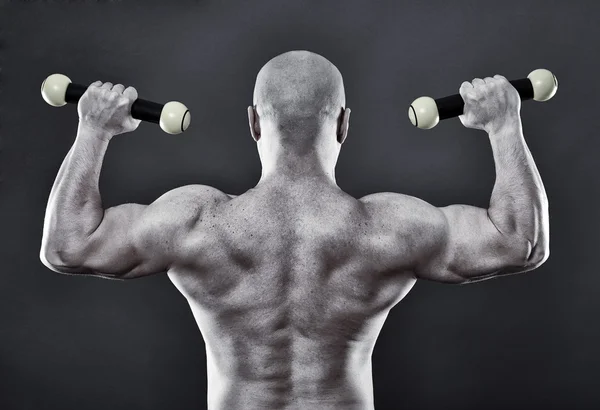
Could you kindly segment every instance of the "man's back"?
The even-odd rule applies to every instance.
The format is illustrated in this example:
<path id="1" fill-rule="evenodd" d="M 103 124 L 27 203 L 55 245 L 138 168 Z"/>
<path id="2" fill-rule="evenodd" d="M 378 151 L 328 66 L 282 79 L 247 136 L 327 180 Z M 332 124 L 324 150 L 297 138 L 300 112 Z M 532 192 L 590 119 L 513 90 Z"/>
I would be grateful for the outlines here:
<path id="1" fill-rule="evenodd" d="M 388 312 L 415 283 L 410 272 L 395 271 L 397 258 L 390 254 L 390 243 L 372 221 L 365 205 L 332 185 L 308 180 L 285 183 L 264 183 L 235 198 L 216 194 L 212 205 L 203 209 L 194 227 L 183 242 L 181 262 L 171 268 L 168 275 L 188 300 L 206 342 L 209 383 L 209 404 L 211 408 L 251 408 L 263 406 L 271 408 L 304 408 L 318 403 L 319 408 L 367 408 L 372 406 L 371 354 L 378 334 Z"/>

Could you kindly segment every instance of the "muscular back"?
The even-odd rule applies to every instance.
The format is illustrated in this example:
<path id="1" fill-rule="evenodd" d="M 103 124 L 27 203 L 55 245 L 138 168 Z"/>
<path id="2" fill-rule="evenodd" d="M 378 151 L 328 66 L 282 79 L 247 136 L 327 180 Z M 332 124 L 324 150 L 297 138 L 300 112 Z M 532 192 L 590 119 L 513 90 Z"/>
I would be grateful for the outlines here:
<path id="1" fill-rule="evenodd" d="M 487 210 L 458 204 L 438 209 L 416 198 L 392 193 L 373 194 L 356 201 L 332 183 L 308 179 L 265 181 L 235 199 L 215 189 L 199 185 L 176 188 L 149 205 L 125 204 L 105 210 L 99 224 L 75 247 L 45 252 L 43 260 L 54 271 L 126 279 L 165 271 L 188 300 L 206 343 L 208 374 L 208 400 L 210 409 L 295 408 L 367 409 L 373 407 L 371 355 L 377 336 L 390 309 L 409 291 L 417 278 L 453 283 L 463 283 L 532 269 L 544 262 L 543 241 L 540 247 L 497 229 Z M 56 236 L 67 242 L 68 234 Z"/>
<path id="2" fill-rule="evenodd" d="M 364 408 L 372 405 L 371 354 L 377 335 L 390 308 L 399 301 L 415 282 L 412 275 L 399 269 L 393 238 L 385 238 L 365 205 L 344 193 L 334 185 L 300 184 L 262 185 L 232 199 L 224 195 L 202 210 L 196 224 L 182 243 L 179 261 L 169 271 L 169 276 L 188 300 L 205 339 L 209 366 L 209 402 L 220 408 L 250 408 L 261 403 L 268 407 L 316 401 L 334 406 Z"/>

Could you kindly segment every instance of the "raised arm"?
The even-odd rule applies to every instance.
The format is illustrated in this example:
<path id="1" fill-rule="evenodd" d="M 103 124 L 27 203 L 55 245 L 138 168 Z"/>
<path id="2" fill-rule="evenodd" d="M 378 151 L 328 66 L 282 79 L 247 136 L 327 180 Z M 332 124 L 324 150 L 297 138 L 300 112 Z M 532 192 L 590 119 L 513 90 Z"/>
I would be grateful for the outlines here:
<path id="1" fill-rule="evenodd" d="M 126 89 L 121 85 L 97 82 L 91 85 L 79 102 L 78 108 L 80 119 L 76 140 L 61 166 L 50 195 L 46 211 L 40 256 L 42 262 L 52 270 L 62 273 L 95 275 L 110 278 L 128 278 L 166 271 L 176 257 L 178 247 L 187 233 L 192 229 L 205 203 L 216 194 L 216 190 L 202 186 L 191 186 L 179 188 L 164 195 L 150 205 L 126 204 L 106 209 L 102 207 L 98 184 L 103 158 L 111 138 L 116 135 L 134 130 L 140 122 L 131 118 L 129 108 L 138 95 L 132 87 Z"/>
<path id="2" fill-rule="evenodd" d="M 459 91 L 465 101 L 465 114 L 459 118 L 466 127 L 481 129 L 488 133 L 493 150 L 496 169 L 496 179 L 488 209 L 464 205 L 453 205 L 441 208 L 437 208 L 415 198 L 394 194 L 376 194 L 364 199 L 365 204 L 377 215 L 382 215 L 387 221 L 381 227 L 397 238 L 399 244 L 410 242 L 413 246 L 402 250 L 411 255 L 410 267 L 418 278 L 451 283 L 462 283 L 482 280 L 502 275 L 524 272 L 536 268 L 549 257 L 549 235 L 548 202 L 541 179 L 523 135 L 520 117 L 520 100 L 517 92 L 504 77 L 476 79 L 472 83 L 464 82 Z"/>

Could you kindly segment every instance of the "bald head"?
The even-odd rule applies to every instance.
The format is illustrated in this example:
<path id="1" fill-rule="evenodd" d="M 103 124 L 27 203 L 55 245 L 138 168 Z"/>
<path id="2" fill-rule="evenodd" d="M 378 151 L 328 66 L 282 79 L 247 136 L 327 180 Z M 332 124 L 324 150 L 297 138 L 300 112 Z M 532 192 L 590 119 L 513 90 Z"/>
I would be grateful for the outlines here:
<path id="1" fill-rule="evenodd" d="M 257 76 L 254 94 L 254 106 L 248 107 L 248 115 L 251 134 L 256 143 L 263 168 L 262 178 L 266 178 L 270 175 L 321 175 L 334 180 L 334 170 L 341 146 L 347 137 L 350 109 L 345 107 L 345 94 L 341 73 L 331 62 L 319 55 L 306 51 L 292 51 L 277 56 L 264 65 Z"/>
<path id="2" fill-rule="evenodd" d="M 260 117 L 272 121 L 285 130 L 287 128 L 293 129 L 297 126 L 305 126 L 309 123 L 318 124 L 328 120 L 336 120 L 340 115 L 345 104 L 345 97 L 342 76 L 338 69 L 327 59 L 317 54 L 306 51 L 290 51 L 274 58 L 264 65 L 257 76 L 254 94 L 254 103 Z"/>

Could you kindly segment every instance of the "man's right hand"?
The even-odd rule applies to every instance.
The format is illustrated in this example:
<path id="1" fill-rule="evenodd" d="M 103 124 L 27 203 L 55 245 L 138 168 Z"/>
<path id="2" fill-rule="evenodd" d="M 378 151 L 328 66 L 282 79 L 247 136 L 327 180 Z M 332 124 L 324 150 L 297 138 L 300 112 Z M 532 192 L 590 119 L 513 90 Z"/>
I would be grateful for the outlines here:
<path id="1" fill-rule="evenodd" d="M 108 138 L 120 134 L 133 131 L 136 129 L 141 121 L 133 118 L 131 115 L 131 107 L 133 103 L 138 97 L 136 89 L 132 87 L 125 88 L 122 84 L 113 85 L 109 82 L 103 83 L 99 80 L 90 85 L 78 102 L 78 112 L 81 125 L 100 131 L 102 135 L 108 135 Z"/>
<path id="2" fill-rule="evenodd" d="M 492 78 L 487 76 L 484 80 L 477 78 L 470 82 L 463 82 L 459 90 L 460 94 L 464 101 L 464 113 L 459 118 L 465 127 L 484 130 L 489 133 L 497 131 L 507 124 L 514 124 L 519 121 L 520 115 L 521 100 L 517 91 L 511 83 L 503 76 L 497 75 Z"/>

